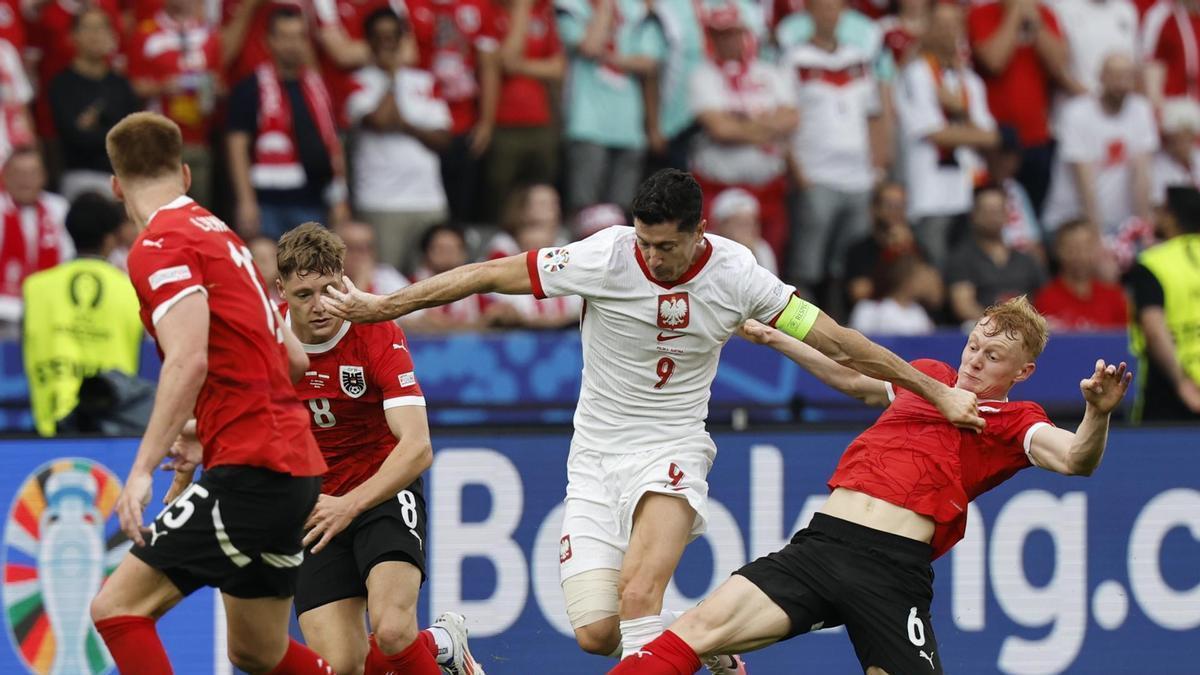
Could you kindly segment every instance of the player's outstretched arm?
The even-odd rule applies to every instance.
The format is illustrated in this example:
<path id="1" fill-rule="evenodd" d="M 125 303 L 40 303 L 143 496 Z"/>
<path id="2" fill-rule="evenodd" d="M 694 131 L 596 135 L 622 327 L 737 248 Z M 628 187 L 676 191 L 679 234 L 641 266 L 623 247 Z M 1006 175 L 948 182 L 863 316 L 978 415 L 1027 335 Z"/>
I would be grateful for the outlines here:
<path id="1" fill-rule="evenodd" d="M 887 407 L 890 401 L 888 396 L 885 382 L 869 377 L 835 362 L 812 347 L 771 327 L 754 320 L 749 320 L 741 327 L 740 334 L 752 342 L 770 347 L 784 355 L 812 374 L 825 384 L 847 395 L 858 399 L 871 406 Z"/>
<path id="2" fill-rule="evenodd" d="M 152 473 L 159 465 L 193 413 L 198 394 L 207 376 L 208 337 L 210 316 L 206 296 L 201 293 L 191 293 L 183 298 L 166 312 L 156 324 L 158 342 L 164 357 L 153 409 L 128 478 L 116 506 L 122 530 L 139 546 L 144 545 L 142 534 L 142 516 L 152 494 Z"/>
<path id="3" fill-rule="evenodd" d="M 1132 380 L 1132 373 L 1128 372 L 1126 363 L 1110 365 L 1098 359 L 1092 376 L 1081 381 L 1080 388 L 1086 403 L 1084 418 L 1075 432 L 1048 426 L 1042 427 L 1035 431 L 1030 443 L 1029 454 L 1031 461 L 1039 467 L 1065 475 L 1091 475 L 1099 465 L 1105 451 L 1111 413 L 1124 397 Z"/>
<path id="4" fill-rule="evenodd" d="M 935 406 L 954 425 L 981 431 L 986 424 L 978 414 L 975 394 L 965 390 L 949 387 L 921 372 L 889 350 L 871 341 L 857 331 L 841 326 L 815 307 L 804 302 L 811 309 L 799 308 L 792 314 L 798 315 L 802 312 L 815 312 L 816 316 L 801 320 L 800 325 L 807 323 L 811 326 L 800 336 L 803 341 L 837 363 L 872 378 L 892 382 L 918 394 Z M 793 307 L 789 304 L 776 324 L 782 330 L 788 333 L 789 310 Z M 793 302 L 804 303 L 797 298 Z"/>
<path id="5" fill-rule="evenodd" d="M 394 499 L 398 493 L 413 482 L 432 465 L 433 456 L 425 406 L 402 406 L 386 409 L 385 415 L 389 428 L 399 441 L 375 474 L 345 495 L 337 497 L 322 494 L 306 524 L 307 532 L 303 541 L 305 548 L 315 543 L 311 549 L 313 553 L 319 552 L 358 515 L 390 499 Z"/>
<path id="6" fill-rule="evenodd" d="M 525 253 L 495 260 L 465 265 L 431 277 L 386 296 L 374 295 L 356 288 L 348 278 L 344 279 L 346 286 L 345 292 L 330 286 L 326 306 L 334 316 L 359 323 L 392 320 L 424 308 L 445 305 L 474 294 L 484 293 L 531 294 L 532 290 Z"/>

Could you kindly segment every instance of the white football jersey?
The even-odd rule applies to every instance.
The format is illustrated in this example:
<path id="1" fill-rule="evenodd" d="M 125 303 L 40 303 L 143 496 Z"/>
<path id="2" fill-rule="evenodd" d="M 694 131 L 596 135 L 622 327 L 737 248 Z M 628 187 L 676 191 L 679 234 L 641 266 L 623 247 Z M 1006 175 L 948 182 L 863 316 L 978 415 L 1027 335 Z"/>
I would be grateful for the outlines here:
<path id="1" fill-rule="evenodd" d="M 722 346 L 745 320 L 752 318 L 769 323 L 783 310 L 795 290 L 758 265 L 748 248 L 712 233 L 704 236 L 707 244 L 699 259 L 673 284 L 654 280 L 639 252 L 633 227 L 613 226 L 565 247 L 549 247 L 526 254 L 532 288 L 537 298 L 575 294 L 585 298 L 582 322 L 583 373 L 581 391 L 574 419 L 574 447 L 609 453 L 631 453 L 677 444 L 711 443 L 703 425 Z"/>

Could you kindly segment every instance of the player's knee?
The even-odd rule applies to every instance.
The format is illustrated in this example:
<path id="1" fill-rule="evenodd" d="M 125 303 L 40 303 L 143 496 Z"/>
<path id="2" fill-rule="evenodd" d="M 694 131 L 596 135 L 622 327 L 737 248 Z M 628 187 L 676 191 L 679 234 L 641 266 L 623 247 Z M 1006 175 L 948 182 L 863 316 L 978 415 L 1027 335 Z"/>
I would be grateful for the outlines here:
<path id="1" fill-rule="evenodd" d="M 228 648 L 227 655 L 230 661 L 235 668 L 248 673 L 268 673 L 278 664 L 283 654 L 268 655 L 248 644 L 242 645 L 231 643 Z"/>
<path id="2" fill-rule="evenodd" d="M 620 616 L 625 617 L 656 614 L 660 611 L 665 585 L 642 575 L 634 575 L 628 578 L 624 578 L 619 590 Z"/>
<path id="3" fill-rule="evenodd" d="M 587 653 L 603 656 L 610 656 L 620 648 L 620 636 L 616 621 L 601 621 L 575 629 L 576 640 L 580 648 Z"/>
<path id="4" fill-rule="evenodd" d="M 889 673 L 883 669 L 875 666 L 867 667 L 866 675 L 889 675 Z"/>
<path id="5" fill-rule="evenodd" d="M 418 633 L 416 618 L 413 612 L 395 611 L 384 614 L 373 626 L 376 640 L 380 650 L 389 655 L 398 653 L 409 647 L 417 637 Z"/>
<path id="6" fill-rule="evenodd" d="M 100 591 L 92 600 L 90 604 L 90 615 L 93 623 L 118 616 L 128 615 L 129 611 L 122 605 L 108 587 L 102 587 Z"/>

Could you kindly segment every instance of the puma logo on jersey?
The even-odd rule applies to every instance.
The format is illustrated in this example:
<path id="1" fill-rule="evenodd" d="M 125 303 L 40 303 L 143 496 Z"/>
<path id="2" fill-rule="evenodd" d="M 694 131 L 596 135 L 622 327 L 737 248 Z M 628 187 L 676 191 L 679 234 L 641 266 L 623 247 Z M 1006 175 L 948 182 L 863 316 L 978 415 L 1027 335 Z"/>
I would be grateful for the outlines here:
<path id="1" fill-rule="evenodd" d="M 924 650 L 920 650 L 920 657 L 926 659 L 929 663 L 932 669 L 936 670 L 933 660 L 934 651 L 927 654 Z"/>
<path id="2" fill-rule="evenodd" d="M 148 247 L 152 247 L 162 249 L 164 240 L 165 239 L 161 238 L 157 240 L 145 239 L 142 242 L 143 246 Z"/>
<path id="3" fill-rule="evenodd" d="M 644 656 L 653 656 L 652 652 L 647 651 L 643 650 L 639 650 L 630 656 L 635 656 L 641 658 Z"/>
<path id="4" fill-rule="evenodd" d="M 393 343 L 392 346 L 393 349 L 400 350 L 408 351 L 408 350 L 405 344 L 401 343 Z"/>

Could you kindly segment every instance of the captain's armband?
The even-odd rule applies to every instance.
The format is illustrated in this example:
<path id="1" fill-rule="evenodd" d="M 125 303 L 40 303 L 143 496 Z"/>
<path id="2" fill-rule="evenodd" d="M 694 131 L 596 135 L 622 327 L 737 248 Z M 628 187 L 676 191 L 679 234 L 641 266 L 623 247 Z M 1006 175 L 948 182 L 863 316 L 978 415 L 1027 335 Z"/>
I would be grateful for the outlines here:
<path id="1" fill-rule="evenodd" d="M 776 320 L 774 328 L 799 340 L 803 340 L 811 329 L 820 313 L 820 309 L 817 306 L 793 295 L 784 309 Z"/>

